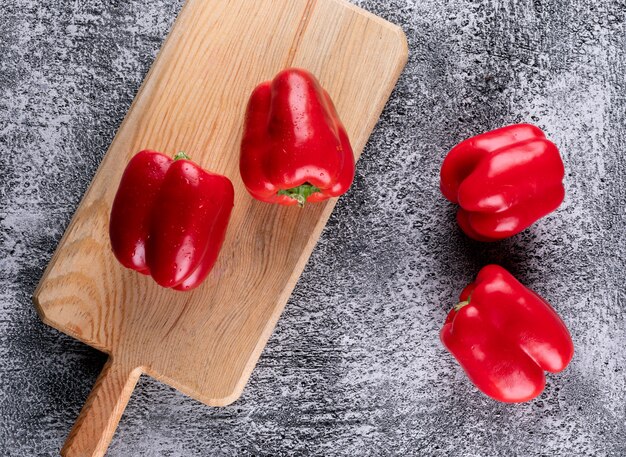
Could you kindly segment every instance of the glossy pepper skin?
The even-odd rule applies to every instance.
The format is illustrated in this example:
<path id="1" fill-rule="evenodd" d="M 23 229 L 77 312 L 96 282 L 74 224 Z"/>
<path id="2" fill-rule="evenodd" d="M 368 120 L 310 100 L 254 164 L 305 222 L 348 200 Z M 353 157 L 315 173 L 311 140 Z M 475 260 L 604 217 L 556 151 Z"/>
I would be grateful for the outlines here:
<path id="1" fill-rule="evenodd" d="M 490 131 L 465 140 L 453 148 L 446 157 L 441 168 L 440 185 L 443 195 L 450 201 L 459 205 L 457 220 L 461 228 L 469 237 L 481 241 L 494 241 L 512 236 L 522 231 L 544 216 L 557 209 L 564 199 L 564 188 L 562 183 L 564 175 L 564 166 L 557 147 L 547 139 L 541 129 L 528 124 L 517 124 Z"/>
<path id="2" fill-rule="evenodd" d="M 158 152 L 144 150 L 135 155 L 129 163 L 124 173 L 112 206 L 109 229 L 113 253 L 123 266 L 151 276 L 162 287 L 183 291 L 195 288 L 206 278 L 215 263 L 224 240 L 234 200 L 234 190 L 231 181 L 227 178 L 204 170 L 181 153 L 174 160 Z"/>
<path id="3" fill-rule="evenodd" d="M 452 353 L 476 387 L 487 395 L 501 402 L 524 402 L 535 398 L 543 391 L 545 384 L 544 371 L 560 372 L 568 365 L 573 356 L 574 348 L 570 335 L 565 325 L 550 305 L 532 291 L 522 285 L 505 269 L 496 265 L 488 265 L 480 271 L 475 281 L 464 289 L 460 297 L 461 303 L 451 310 L 441 331 L 440 338 L 446 348 Z"/>
<path id="4" fill-rule="evenodd" d="M 310 72 L 300 69 L 293 68 L 282 71 L 272 81 L 264 82 L 255 88 L 248 103 L 244 133 L 241 146 L 240 169 L 243 181 L 249 193 L 256 199 L 270 203 L 303 206 L 305 202 L 318 202 L 341 195 L 348 190 L 354 178 L 355 166 L 353 153 L 348 136 L 340 120 L 329 95 Z"/>

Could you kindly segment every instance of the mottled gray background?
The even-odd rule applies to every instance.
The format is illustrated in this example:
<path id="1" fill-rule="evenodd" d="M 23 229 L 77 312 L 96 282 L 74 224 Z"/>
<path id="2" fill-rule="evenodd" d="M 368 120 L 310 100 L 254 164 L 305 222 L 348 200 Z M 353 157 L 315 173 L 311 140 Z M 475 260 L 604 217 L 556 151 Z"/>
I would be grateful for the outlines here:
<path id="1" fill-rule="evenodd" d="M 110 456 L 310 455 L 626 456 L 626 310 L 625 269 L 626 2 L 622 0 L 451 0 L 360 0 L 357 4 L 405 28 L 410 44 L 410 61 L 363 155 L 352 190 L 341 199 L 241 399 L 229 408 L 209 408 L 145 377 L 140 382 L 110 448 Z M 10 456 L 55 456 L 105 360 L 103 355 L 41 324 L 30 302 L 31 294 L 182 4 L 182 0 L 39 0 L 1 0 L 0 23 L 0 454 Z M 565 373 L 549 376 L 546 390 L 537 401 L 515 406 L 499 404 L 477 393 L 438 341 L 438 331 L 457 294 L 484 264 L 497 261 L 553 303 L 571 330 L 577 354 Z M 567 199 L 559 210 L 514 239 L 488 245 L 468 241 L 456 228 L 453 209 L 438 192 L 438 169 L 446 151 L 463 137 L 520 120 L 539 124 L 561 148 L 566 168 Z"/>

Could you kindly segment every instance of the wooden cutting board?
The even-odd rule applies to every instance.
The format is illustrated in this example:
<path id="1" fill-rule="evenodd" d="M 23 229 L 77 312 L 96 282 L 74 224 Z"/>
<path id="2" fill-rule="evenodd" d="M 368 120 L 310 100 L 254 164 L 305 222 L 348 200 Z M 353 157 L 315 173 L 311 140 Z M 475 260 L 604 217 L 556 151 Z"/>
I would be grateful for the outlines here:
<path id="1" fill-rule="evenodd" d="M 188 0 L 92 182 L 33 296 L 43 322 L 111 355 L 62 450 L 63 456 L 103 456 L 139 376 L 145 373 L 210 406 L 224 406 L 238 399 L 336 203 L 311 204 L 302 209 L 281 207 L 254 201 L 246 192 L 238 171 L 239 150 L 246 103 L 253 88 L 286 67 L 297 66 L 313 72 L 331 95 L 350 136 L 358 158 L 407 60 L 407 43 L 401 29 L 342 0 Z M 204 168 L 226 175 L 233 181 L 236 195 L 232 218 L 220 257 L 210 277 L 195 291 L 184 293 L 159 288 L 151 279 L 121 267 L 112 255 L 108 235 L 109 213 L 119 180 L 129 159 L 144 147 L 170 154 L 183 150 Z"/>

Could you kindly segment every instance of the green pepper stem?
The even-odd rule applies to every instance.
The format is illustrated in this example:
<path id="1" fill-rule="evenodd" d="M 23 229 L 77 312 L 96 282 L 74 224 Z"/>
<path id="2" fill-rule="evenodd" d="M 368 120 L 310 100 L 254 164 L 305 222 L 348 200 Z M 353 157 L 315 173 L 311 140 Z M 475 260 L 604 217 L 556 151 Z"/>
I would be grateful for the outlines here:
<path id="1" fill-rule="evenodd" d="M 182 159 L 187 160 L 191 160 L 189 156 L 183 151 L 179 151 L 174 157 L 174 161 L 180 160 Z"/>
<path id="2" fill-rule="evenodd" d="M 467 300 L 457 303 L 454 307 L 454 309 L 457 313 L 459 311 L 466 306 L 470 304 L 471 298 L 471 294 L 467 299 Z"/>
<path id="3" fill-rule="evenodd" d="M 278 191 L 278 195 L 284 195 L 297 200 L 299 207 L 303 207 L 305 204 L 309 196 L 316 192 L 320 192 L 319 188 L 309 183 L 306 183 L 294 188 L 284 190 L 284 189 Z"/>

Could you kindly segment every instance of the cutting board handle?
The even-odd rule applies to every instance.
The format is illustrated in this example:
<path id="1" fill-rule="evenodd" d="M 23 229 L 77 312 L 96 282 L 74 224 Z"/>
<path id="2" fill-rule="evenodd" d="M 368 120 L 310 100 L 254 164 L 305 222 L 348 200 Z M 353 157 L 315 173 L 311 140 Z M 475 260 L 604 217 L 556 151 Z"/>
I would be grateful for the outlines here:
<path id="1" fill-rule="evenodd" d="M 106 363 L 63 446 L 61 453 L 62 457 L 99 457 L 104 456 L 114 434 L 116 428 L 141 374 L 141 368 L 129 368 L 118 362 L 111 355 Z"/>

